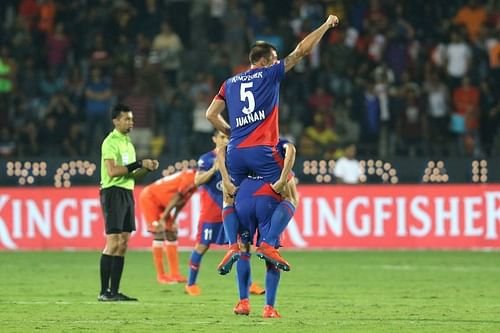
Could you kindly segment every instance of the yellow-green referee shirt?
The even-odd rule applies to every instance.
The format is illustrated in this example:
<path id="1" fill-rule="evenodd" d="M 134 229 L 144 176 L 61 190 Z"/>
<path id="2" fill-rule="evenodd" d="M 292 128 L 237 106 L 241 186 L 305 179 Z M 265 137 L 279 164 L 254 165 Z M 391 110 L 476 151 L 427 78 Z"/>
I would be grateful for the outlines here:
<path id="1" fill-rule="evenodd" d="M 136 161 L 136 155 L 134 147 L 129 136 L 125 135 L 114 129 L 103 141 L 101 149 L 101 188 L 108 188 L 114 186 L 120 187 L 126 189 L 133 190 L 135 182 L 131 173 L 124 176 L 116 177 L 111 178 L 108 174 L 104 161 L 110 159 L 115 161 L 116 165 L 124 166 Z"/>

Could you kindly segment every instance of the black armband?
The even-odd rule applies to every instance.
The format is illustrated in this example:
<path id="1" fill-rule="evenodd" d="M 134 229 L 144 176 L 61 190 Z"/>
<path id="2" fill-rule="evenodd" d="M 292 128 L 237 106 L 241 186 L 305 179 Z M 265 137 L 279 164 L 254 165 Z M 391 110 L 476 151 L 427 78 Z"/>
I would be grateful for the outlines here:
<path id="1" fill-rule="evenodd" d="M 138 160 L 125 166 L 127 169 L 129 173 L 134 171 L 134 170 L 138 169 L 142 167 L 142 160 Z"/>

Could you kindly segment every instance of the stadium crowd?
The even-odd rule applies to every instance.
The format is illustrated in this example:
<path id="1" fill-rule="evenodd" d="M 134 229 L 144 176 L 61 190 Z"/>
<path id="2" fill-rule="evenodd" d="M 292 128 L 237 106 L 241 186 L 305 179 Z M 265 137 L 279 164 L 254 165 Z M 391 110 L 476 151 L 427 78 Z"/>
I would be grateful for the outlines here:
<path id="1" fill-rule="evenodd" d="M 292 0 L 288 1 L 214 0 L 185 1 L 149 0 L 1 0 L 0 13 L 0 156 L 21 158 L 35 156 L 96 156 L 99 152 L 99 144 L 111 126 L 109 111 L 111 105 L 121 101 L 134 109 L 135 125 L 132 135 L 139 155 L 182 157 L 199 155 L 211 149 L 213 129 L 204 113 L 225 78 L 248 68 L 248 48 L 255 40 L 266 40 L 276 45 L 280 57 L 286 56 L 301 38 L 322 22 L 328 13 L 335 12 L 342 22 L 302 63 L 295 67 L 283 85 L 280 106 L 281 134 L 294 143 L 301 157 L 335 158 L 344 142 L 356 142 L 360 156 L 489 156 L 500 153 L 500 0 L 399 1 L 395 0 Z"/>

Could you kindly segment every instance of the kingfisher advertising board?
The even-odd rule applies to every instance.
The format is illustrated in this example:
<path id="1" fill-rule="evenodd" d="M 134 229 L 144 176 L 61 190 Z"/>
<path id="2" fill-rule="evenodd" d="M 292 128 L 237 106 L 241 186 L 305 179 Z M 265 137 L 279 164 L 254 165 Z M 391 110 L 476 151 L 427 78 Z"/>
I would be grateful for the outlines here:
<path id="1" fill-rule="evenodd" d="M 500 185 L 376 185 L 352 186 L 326 185 L 299 185 L 300 203 L 283 237 L 283 244 L 286 248 L 309 249 L 457 249 L 500 248 Z M 0 250 L 82 249 L 101 249 L 105 243 L 103 220 L 97 187 L 73 187 L 65 190 L 49 187 L 2 187 L 0 191 Z M 189 203 L 178 216 L 179 227 L 179 246 L 192 247 L 195 243 L 200 206 L 199 196 L 195 194 Z M 150 248 L 152 239 L 146 228 L 140 209 L 136 203 L 136 221 L 137 229 L 130 241 L 129 248 Z M 135 191 L 136 199 L 142 188 L 138 186 Z"/>

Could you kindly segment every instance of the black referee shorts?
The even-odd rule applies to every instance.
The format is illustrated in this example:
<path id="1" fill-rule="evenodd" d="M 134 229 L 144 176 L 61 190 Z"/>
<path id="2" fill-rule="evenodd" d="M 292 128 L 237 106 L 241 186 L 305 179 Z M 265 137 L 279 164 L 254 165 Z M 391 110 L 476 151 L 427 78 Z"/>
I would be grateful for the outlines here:
<path id="1" fill-rule="evenodd" d="M 105 221 L 105 228 L 106 234 L 115 234 L 125 232 L 131 232 L 136 230 L 135 225 L 135 219 L 134 200 L 132 191 L 124 188 L 114 186 L 100 190 L 100 199 Z"/>

